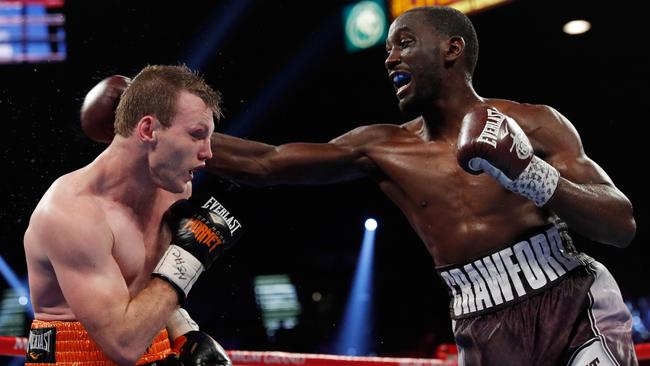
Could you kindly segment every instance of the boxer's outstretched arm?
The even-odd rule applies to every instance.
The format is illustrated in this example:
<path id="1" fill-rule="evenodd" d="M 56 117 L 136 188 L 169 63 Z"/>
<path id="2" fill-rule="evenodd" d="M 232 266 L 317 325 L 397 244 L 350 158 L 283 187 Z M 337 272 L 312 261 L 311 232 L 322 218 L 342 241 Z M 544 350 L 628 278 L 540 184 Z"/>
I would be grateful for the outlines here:
<path id="1" fill-rule="evenodd" d="M 528 133 L 536 152 L 543 152 L 545 159 L 560 172 L 560 180 L 553 196 L 546 206 L 559 215 L 572 229 L 593 240 L 619 247 L 626 247 L 634 238 L 636 227 L 631 202 L 615 185 L 603 169 L 586 155 L 579 135 L 569 120 L 551 107 L 535 107 L 531 118 L 535 118 L 539 127 Z"/>
<path id="2" fill-rule="evenodd" d="M 79 199 L 66 204 L 60 202 L 37 211 L 32 217 L 29 228 L 25 236 L 25 249 L 29 258 L 54 268 L 58 284 L 70 309 L 107 356 L 121 365 L 134 365 L 158 332 L 164 328 L 169 316 L 178 303 L 178 294 L 167 281 L 155 277 L 132 299 L 121 270 L 113 256 L 114 244 L 113 234 L 103 215 L 93 202 Z M 139 245 L 142 238 L 132 237 L 133 242 Z"/>
<path id="3" fill-rule="evenodd" d="M 223 177 L 236 181 L 257 186 L 263 186 L 281 184 L 324 184 L 353 179 L 366 175 L 374 166 L 364 153 L 365 149 L 384 133 L 382 127 L 369 126 L 358 128 L 335 139 L 328 143 L 292 143 L 279 146 L 275 146 L 216 133 L 212 137 L 213 158 L 207 162 L 208 170 Z M 112 140 L 116 106 L 122 93 L 130 82 L 130 78 L 114 75 L 99 82 L 85 97 L 81 114 L 81 126 L 85 133 L 94 141 L 108 143 Z"/>
<path id="4" fill-rule="evenodd" d="M 367 175 L 375 168 L 373 162 L 364 154 L 367 148 L 381 138 L 381 127 L 376 125 L 357 128 L 327 143 L 289 143 L 276 146 L 216 133 L 212 137 L 213 158 L 207 161 L 207 169 L 214 174 L 236 181 L 256 186 L 264 186 L 282 184 L 325 184 L 354 179 Z"/>

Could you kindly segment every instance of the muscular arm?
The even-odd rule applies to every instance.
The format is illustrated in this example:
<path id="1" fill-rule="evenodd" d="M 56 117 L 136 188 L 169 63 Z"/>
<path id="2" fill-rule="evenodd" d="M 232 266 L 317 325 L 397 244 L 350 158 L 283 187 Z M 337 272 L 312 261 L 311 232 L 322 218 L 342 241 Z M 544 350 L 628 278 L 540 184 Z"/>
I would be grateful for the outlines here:
<path id="1" fill-rule="evenodd" d="M 228 179 L 256 186 L 265 186 L 281 184 L 326 184 L 359 178 L 367 174 L 375 165 L 363 154 L 366 146 L 376 140 L 377 134 L 372 132 L 372 127 L 360 127 L 327 143 L 291 143 L 275 146 L 216 133 L 212 137 L 213 158 L 207 161 L 207 170 Z"/>
<path id="2" fill-rule="evenodd" d="M 619 247 L 625 247 L 631 242 L 635 234 L 636 226 L 630 201 L 615 185 L 603 169 L 585 154 L 579 135 L 569 121 L 557 111 L 548 107 L 536 107 L 535 116 L 544 122 L 528 134 L 535 147 L 535 152 L 543 152 L 546 160 L 560 172 L 561 178 L 555 193 L 546 206 L 557 214 L 575 231 L 593 240 Z"/>
<path id="3" fill-rule="evenodd" d="M 374 165 L 363 155 L 363 148 L 377 136 L 375 128 L 361 127 L 327 143 L 292 143 L 279 146 L 275 146 L 216 133 L 212 137 L 212 150 L 215 156 L 207 162 L 207 169 L 213 173 L 231 180 L 257 186 L 265 186 L 281 184 L 324 184 L 354 179 L 365 175 Z M 94 87 L 85 97 L 81 117 L 82 128 L 91 139 L 100 142 L 109 142 L 113 136 L 112 126 L 115 116 L 114 106 L 131 79 L 122 76 L 114 75 L 105 79 Z"/>
<path id="4" fill-rule="evenodd" d="M 154 337 L 165 325 L 178 300 L 176 292 L 165 280 L 155 278 L 140 292 L 132 298 L 119 266 L 112 255 L 113 245 L 113 235 L 101 213 L 90 204 L 77 204 L 73 207 L 68 206 L 65 211 L 54 207 L 45 208 L 36 214 L 33 218 L 25 238 L 26 245 L 41 249 L 39 255 L 46 256 L 54 269 L 58 283 L 69 307 L 91 336 L 105 353 L 119 364 L 133 365 L 143 353 Z"/>

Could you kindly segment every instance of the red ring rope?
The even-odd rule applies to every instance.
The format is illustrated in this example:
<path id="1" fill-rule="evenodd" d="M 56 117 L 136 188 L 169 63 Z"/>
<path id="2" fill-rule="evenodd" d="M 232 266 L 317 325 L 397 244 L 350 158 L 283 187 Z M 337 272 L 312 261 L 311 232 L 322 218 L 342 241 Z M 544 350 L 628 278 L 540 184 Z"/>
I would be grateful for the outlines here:
<path id="1" fill-rule="evenodd" d="M 432 365 L 439 366 L 456 366 L 456 362 L 452 360 L 404 358 L 374 357 L 364 357 L 342 356 L 319 354 L 303 354 L 302 353 L 246 351 L 233 350 L 227 351 L 235 366 L 282 365 L 329 366 L 345 365 L 360 366 L 428 366 Z M 0 336 L 0 356 L 24 356 L 27 348 L 27 337 Z M 635 345 L 638 361 L 650 360 L 650 343 Z M 437 357 L 446 358 L 452 358 L 455 353 L 455 345 L 442 345 L 438 348 Z"/>

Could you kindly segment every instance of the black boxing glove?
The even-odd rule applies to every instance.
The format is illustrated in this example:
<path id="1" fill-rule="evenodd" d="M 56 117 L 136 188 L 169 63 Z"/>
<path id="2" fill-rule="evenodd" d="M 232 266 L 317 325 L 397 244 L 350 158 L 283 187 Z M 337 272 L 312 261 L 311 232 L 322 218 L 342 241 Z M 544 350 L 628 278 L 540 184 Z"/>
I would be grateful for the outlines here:
<path id="1" fill-rule="evenodd" d="M 114 128 L 115 112 L 121 96 L 124 91 L 130 83 L 131 79 L 127 77 L 119 75 L 114 75 L 104 79 L 92 88 L 85 97 L 82 105 L 80 118 L 81 124 L 81 128 L 88 137 L 97 142 L 110 143 L 114 136 Z"/>
<path id="2" fill-rule="evenodd" d="M 233 366 L 226 353 L 218 343 L 208 335 L 200 331 L 198 326 L 184 309 L 178 307 L 171 315 L 166 325 L 172 344 L 172 350 L 176 360 L 180 361 L 183 366 L 191 366 L 198 365 L 205 366 L 209 365 L 224 366 Z"/>
<path id="3" fill-rule="evenodd" d="M 231 366 L 233 365 L 226 352 L 214 339 L 207 334 L 198 330 L 193 330 L 173 340 L 172 351 L 176 353 L 179 360 L 183 366 Z"/>
<path id="4" fill-rule="evenodd" d="M 170 282 L 177 290 L 182 301 L 186 298 L 191 288 L 202 272 L 209 268 L 225 249 L 230 247 L 239 238 L 239 232 L 232 231 L 226 218 L 217 211 L 202 207 L 183 199 L 178 201 L 171 206 L 166 213 L 165 218 L 172 232 L 172 242 L 154 270 L 153 275 L 160 277 Z M 229 217 L 231 221 L 235 218 Z"/>
<path id="5" fill-rule="evenodd" d="M 485 172 L 494 178 L 507 189 L 519 194 L 531 200 L 540 207 L 547 203 L 554 193 L 559 181 L 559 172 L 552 166 L 540 158 L 534 155 L 532 146 L 528 138 L 514 119 L 504 115 L 494 108 L 483 105 L 475 108 L 464 117 L 458 139 L 457 160 L 461 167 L 466 171 L 472 174 L 478 174 Z"/>

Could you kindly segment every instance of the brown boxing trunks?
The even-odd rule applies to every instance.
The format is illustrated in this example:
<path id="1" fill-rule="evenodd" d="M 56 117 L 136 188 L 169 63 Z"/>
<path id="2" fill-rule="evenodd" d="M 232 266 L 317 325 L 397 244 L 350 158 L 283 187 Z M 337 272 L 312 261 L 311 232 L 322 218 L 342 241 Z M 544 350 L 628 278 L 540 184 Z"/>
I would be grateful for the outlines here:
<path id="1" fill-rule="evenodd" d="M 451 297 L 450 310 L 455 340 L 459 351 L 458 366 L 519 366 L 524 365 L 547 366 L 632 366 L 637 364 L 631 337 L 631 315 L 623 301 L 618 285 L 605 266 L 586 255 L 576 251 L 567 232 L 555 226 L 547 226 L 530 231 L 514 242 L 462 264 L 437 267 L 438 274 L 448 286 Z"/>

